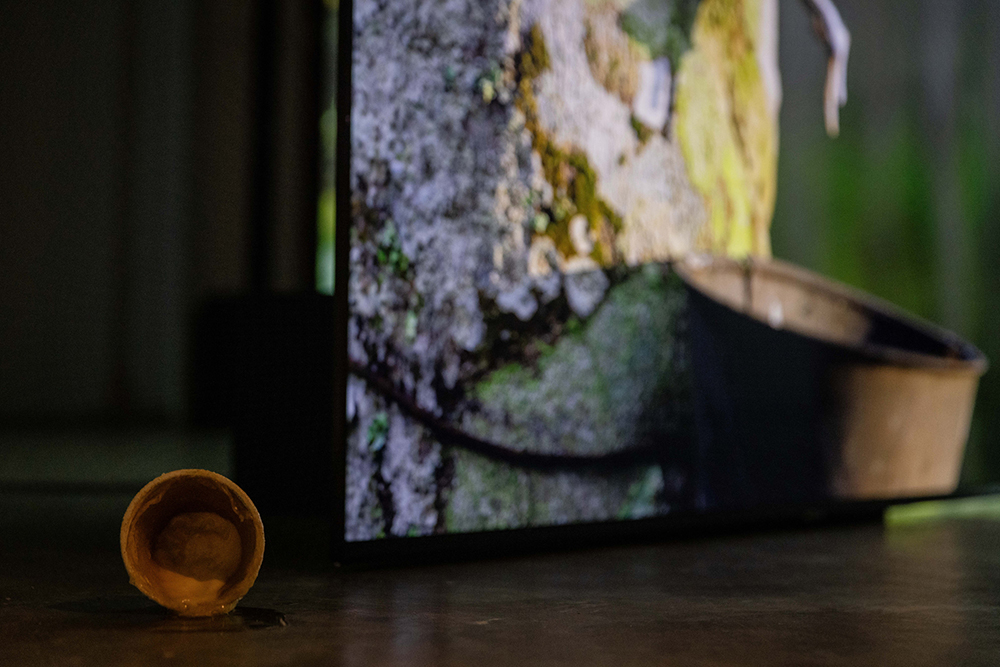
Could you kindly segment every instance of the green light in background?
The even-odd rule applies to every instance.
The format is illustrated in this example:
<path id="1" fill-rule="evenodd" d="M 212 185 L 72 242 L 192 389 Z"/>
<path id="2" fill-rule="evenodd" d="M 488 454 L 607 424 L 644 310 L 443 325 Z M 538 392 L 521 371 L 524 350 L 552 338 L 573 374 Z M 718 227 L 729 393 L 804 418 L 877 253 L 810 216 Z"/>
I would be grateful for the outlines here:
<path id="1" fill-rule="evenodd" d="M 910 503 L 889 507 L 884 513 L 884 522 L 887 527 L 909 526 L 921 523 L 946 519 L 977 519 L 1000 520 L 1000 495 L 982 496 Z"/>
<path id="2" fill-rule="evenodd" d="M 316 265 L 316 288 L 319 293 L 332 295 L 334 290 L 335 262 L 335 193 L 333 187 L 326 187 L 319 196 L 317 216 L 318 234 Z"/>

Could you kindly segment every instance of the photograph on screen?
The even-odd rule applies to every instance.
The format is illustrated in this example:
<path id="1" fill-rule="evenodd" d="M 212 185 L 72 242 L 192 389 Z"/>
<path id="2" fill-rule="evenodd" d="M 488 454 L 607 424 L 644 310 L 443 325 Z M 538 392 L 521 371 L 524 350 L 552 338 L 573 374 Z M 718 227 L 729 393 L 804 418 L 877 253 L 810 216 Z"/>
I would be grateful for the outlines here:
<path id="1" fill-rule="evenodd" d="M 856 362 L 851 349 L 915 341 L 915 352 L 959 358 L 972 390 L 983 367 L 976 350 L 916 321 L 897 325 L 892 307 L 842 292 L 779 263 L 751 279 L 752 261 L 769 259 L 777 188 L 778 120 L 783 95 L 778 65 L 778 4 L 770 0 L 449 0 L 438 2 L 354 0 L 349 10 L 352 45 L 339 51 L 350 70 L 349 161 L 349 192 L 337 193 L 350 244 L 335 254 L 348 265 L 345 538 L 347 542 L 635 519 L 795 505 L 850 498 L 916 495 L 955 488 L 962 450 L 942 474 L 947 483 L 860 482 L 846 477 L 854 422 L 822 422 L 852 412 L 836 370 Z M 730 322 L 684 285 L 702 279 L 676 264 L 703 255 L 728 261 L 751 322 Z M 815 124 L 835 136 L 847 55 L 837 47 L 839 16 L 815 11 L 816 25 L 825 26 L 830 59 L 825 107 L 817 98 Z M 799 281 L 818 296 L 820 315 L 754 307 L 751 285 Z M 805 336 L 818 317 L 832 319 L 844 334 Z M 949 430 L 967 433 L 971 401 Z"/>

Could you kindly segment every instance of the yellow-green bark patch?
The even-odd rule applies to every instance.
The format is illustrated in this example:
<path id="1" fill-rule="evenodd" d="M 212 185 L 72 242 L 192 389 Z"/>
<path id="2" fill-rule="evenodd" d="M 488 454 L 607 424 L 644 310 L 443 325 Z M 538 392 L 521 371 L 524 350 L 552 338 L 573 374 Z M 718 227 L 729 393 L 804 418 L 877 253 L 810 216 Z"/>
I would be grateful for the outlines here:
<path id="1" fill-rule="evenodd" d="M 680 143 L 691 182 L 704 198 L 709 212 L 710 223 L 697 244 L 703 249 L 738 257 L 750 254 L 770 255 L 769 228 L 774 206 L 777 156 L 777 124 L 768 111 L 767 98 L 754 50 L 759 23 L 760 0 L 704 0 L 699 7 L 692 36 L 694 46 L 681 60 L 677 82 L 673 133 Z"/>

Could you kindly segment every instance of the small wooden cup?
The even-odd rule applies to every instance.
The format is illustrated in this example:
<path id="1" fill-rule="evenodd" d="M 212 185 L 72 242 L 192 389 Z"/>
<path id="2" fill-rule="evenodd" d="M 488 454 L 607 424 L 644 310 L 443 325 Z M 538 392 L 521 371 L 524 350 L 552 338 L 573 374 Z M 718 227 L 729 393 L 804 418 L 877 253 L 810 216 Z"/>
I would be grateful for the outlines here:
<path id="1" fill-rule="evenodd" d="M 251 500 L 235 483 L 216 473 L 198 469 L 186 469 L 166 473 L 147 484 L 132 500 L 124 516 L 120 533 L 121 553 L 131 583 L 149 598 L 182 616 L 209 616 L 229 613 L 254 584 L 263 559 L 264 543 L 263 526 L 258 512 Z"/>

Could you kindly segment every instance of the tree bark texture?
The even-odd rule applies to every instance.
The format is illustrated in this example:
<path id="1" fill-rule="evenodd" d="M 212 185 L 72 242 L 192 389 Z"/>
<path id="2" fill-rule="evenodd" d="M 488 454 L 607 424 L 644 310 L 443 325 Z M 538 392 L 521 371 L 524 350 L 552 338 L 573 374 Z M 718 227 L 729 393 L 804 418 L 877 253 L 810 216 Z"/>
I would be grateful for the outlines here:
<path id="1" fill-rule="evenodd" d="M 769 2 L 698 1 L 446 0 L 431 2 L 354 1 L 349 355 L 355 370 L 349 378 L 346 527 L 349 540 L 638 517 L 669 512 L 690 497 L 693 448 L 684 326 L 684 292 L 668 261 L 695 250 L 767 253 L 777 138 L 774 74 L 760 65 L 755 45 Z M 737 54 L 720 46 L 741 35 L 747 39 Z"/>

